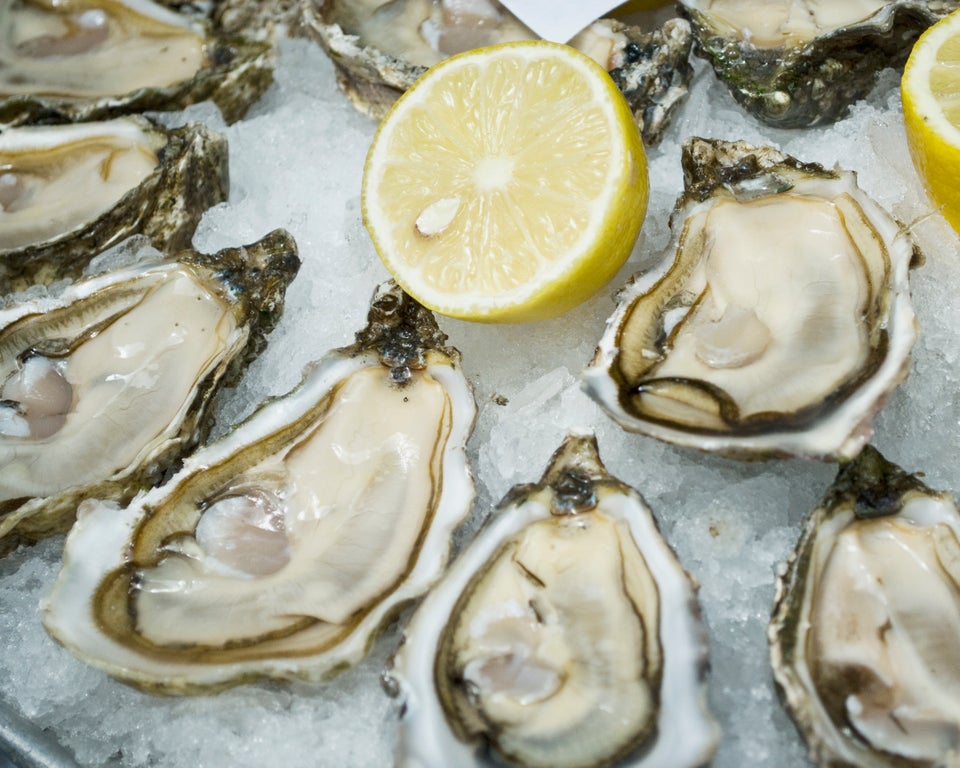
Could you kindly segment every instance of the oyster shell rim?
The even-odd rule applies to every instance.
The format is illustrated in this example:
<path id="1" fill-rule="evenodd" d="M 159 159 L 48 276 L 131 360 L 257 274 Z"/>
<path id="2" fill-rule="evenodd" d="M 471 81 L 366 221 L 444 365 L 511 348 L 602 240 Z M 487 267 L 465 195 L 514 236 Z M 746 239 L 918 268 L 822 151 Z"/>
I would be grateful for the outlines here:
<path id="1" fill-rule="evenodd" d="M 926 28 L 960 5 L 952 0 L 896 0 L 860 22 L 836 30 L 803 45 L 763 49 L 742 40 L 724 38 L 712 28 L 705 14 L 695 6 L 699 0 L 678 0 L 677 7 L 681 15 L 690 21 L 695 42 L 694 52 L 709 63 L 735 100 L 749 113 L 768 125 L 777 128 L 807 128 L 835 122 L 843 118 L 853 104 L 870 94 L 882 69 L 892 67 L 902 70 L 913 43 Z M 929 10 L 935 3 L 944 10 Z M 902 40 L 893 41 L 899 29 Z"/>
<path id="2" fill-rule="evenodd" d="M 679 196 L 670 220 L 672 238 L 662 259 L 648 271 L 635 274 L 617 294 L 617 307 L 609 318 L 592 360 L 581 374 L 581 387 L 621 427 L 671 444 L 741 460 L 799 457 L 822 460 L 852 459 L 872 437 L 872 421 L 897 386 L 905 380 L 911 367 L 910 353 L 919 333 L 919 324 L 910 299 L 909 270 L 923 263 L 922 255 L 903 227 L 858 185 L 856 172 L 837 169 L 830 171 L 815 163 L 804 163 L 769 146 L 754 146 L 741 142 L 690 137 L 683 143 L 684 192 Z M 618 380 L 619 334 L 633 303 L 654 286 L 674 263 L 679 239 L 686 210 L 709 199 L 717 190 L 729 190 L 759 174 L 771 174 L 780 165 L 792 170 L 840 180 L 846 178 L 859 194 L 858 203 L 869 208 L 871 223 L 890 243 L 903 242 L 896 253 L 888 247 L 891 266 L 887 291 L 891 297 L 886 311 L 887 351 L 875 374 L 855 388 L 850 397 L 831 407 L 808 427 L 771 429 L 754 434 L 725 433 L 716 434 L 654 422 L 637 417 L 622 405 Z M 860 407 L 860 400 L 868 400 L 868 408 Z"/>
<path id="3" fill-rule="evenodd" d="M 802 608 L 808 597 L 807 583 L 813 566 L 813 551 L 823 524 L 839 515 L 852 515 L 854 519 L 893 516 L 899 513 L 909 498 L 925 497 L 948 503 L 955 508 L 957 526 L 953 532 L 960 537 L 960 508 L 949 491 L 935 491 L 920 480 L 919 473 L 909 473 L 887 459 L 871 445 L 867 445 L 856 459 L 839 467 L 836 477 L 821 499 L 804 521 L 799 539 L 789 557 L 777 573 L 774 598 L 766 633 L 771 670 L 779 700 L 807 746 L 808 758 L 817 765 L 834 767 L 857 765 L 866 768 L 890 768 L 916 764 L 904 756 L 887 753 L 876 762 L 868 759 L 874 754 L 867 745 L 837 727 L 826 711 L 817 692 L 810 689 L 795 666 L 795 658 L 808 630 L 800 631 Z"/>
<path id="4" fill-rule="evenodd" d="M 238 685 L 270 678 L 291 681 L 323 682 L 362 660 L 378 634 L 411 602 L 424 593 L 440 576 L 451 554 L 452 533 L 470 513 L 475 492 L 466 446 L 476 420 L 476 405 L 471 386 L 462 372 L 459 351 L 443 345 L 447 336 L 438 328 L 431 314 L 390 281 L 378 287 L 367 327 L 358 332 L 354 345 L 333 349 L 305 368 L 303 381 L 284 396 L 268 398 L 257 411 L 217 440 L 185 458 L 180 469 L 166 483 L 140 493 L 125 509 L 91 503 L 68 535 L 63 567 L 41 604 L 41 621 L 50 636 L 85 662 L 126 683 L 147 692 L 174 695 L 212 693 Z M 99 630 L 99 622 L 85 613 L 83 622 L 53 621 L 57 604 L 87 606 L 91 592 L 81 587 L 80 579 L 96 580 L 95 569 L 104 578 L 129 564 L 130 543 L 138 528 L 149 519 L 149 507 L 183 480 L 199 474 L 206 466 L 224 461 L 243 448 L 247 430 L 259 430 L 264 434 L 277 431 L 270 418 L 278 413 L 284 418 L 304 411 L 329 394 L 345 375 L 373 366 L 386 368 L 395 385 L 402 387 L 412 368 L 419 369 L 437 363 L 432 373 L 457 400 L 453 407 L 467 410 L 453 418 L 444 453 L 442 486 L 444 491 L 436 507 L 416 560 L 398 585 L 373 606 L 338 643 L 318 655 L 300 654 L 220 663 L 162 666 L 157 674 L 134 668 L 130 659 L 143 660 L 148 654 L 138 654 L 110 637 L 108 654 L 94 655 L 77 647 L 77 639 Z M 116 522 L 108 529 L 109 541 L 95 545 L 103 535 L 93 519 L 97 516 L 111 516 Z M 73 558 L 73 549 L 83 552 L 88 538 L 96 557 Z M 419 325 L 420 337 L 413 344 L 405 328 Z M 75 566 L 81 578 L 67 578 Z M 311 394 L 319 388 L 320 398 Z"/>
<path id="5" fill-rule="evenodd" d="M 658 143 L 676 108 L 686 97 L 693 70 L 689 60 L 693 39 L 689 21 L 673 17 L 652 30 L 643 30 L 609 18 L 615 28 L 627 35 L 636 50 L 636 57 L 609 72 L 626 100 L 647 146 Z M 393 104 L 429 67 L 413 64 L 362 41 L 359 35 L 346 32 L 339 23 L 326 19 L 335 0 L 299 0 L 302 4 L 302 25 L 306 36 L 318 41 L 333 63 L 338 86 L 357 110 L 375 120 L 381 120 Z"/>
<path id="6" fill-rule="evenodd" d="M 132 115 L 114 119 L 128 122 L 139 127 L 152 141 L 161 142 L 157 148 L 158 166 L 147 178 L 120 198 L 113 207 L 84 224 L 47 240 L 16 248 L 0 250 L 0 295 L 25 289 L 28 285 L 66 278 L 77 279 L 93 257 L 131 235 L 142 234 L 160 251 L 175 252 L 189 248 L 194 232 L 206 210 L 226 200 L 229 194 L 228 148 L 226 137 L 201 123 L 189 123 L 177 128 L 168 129 L 144 116 Z M 26 126 L 13 130 L 30 130 Z"/>
<path id="7" fill-rule="evenodd" d="M 587 430 L 572 430 L 552 455 L 539 481 L 514 485 L 486 518 L 480 530 L 451 563 L 443 577 L 425 597 L 403 631 L 403 639 L 382 678 L 389 695 L 402 698 L 399 764 L 424 767 L 452 765 L 485 766 L 481 737 L 468 744 L 460 741 L 448 726 L 435 686 L 436 653 L 446 626 L 446 613 L 460 598 L 469 581 L 507 539 L 532 522 L 552 516 L 550 505 L 529 499 L 550 487 L 569 504 L 590 508 L 596 499 L 581 496 L 581 484 L 559 490 L 570 467 L 594 487 L 601 487 L 623 494 L 646 514 L 622 515 L 643 558 L 648 558 L 647 545 L 656 548 L 653 556 L 678 577 L 671 590 L 681 593 L 682 610 L 660 611 L 660 642 L 664 656 L 653 744 L 634 745 L 629 753 L 618 755 L 614 764 L 650 768 L 677 768 L 677 749 L 685 756 L 684 766 L 706 766 L 720 743 L 720 729 L 708 707 L 705 677 L 709 667 L 708 643 L 697 596 L 699 587 L 660 532 L 658 523 L 639 491 L 610 475 L 600 460 L 595 434 Z M 694 685 L 687 706 L 677 703 L 686 716 L 674 718 L 687 724 L 682 734 L 674 729 L 668 740 L 664 739 L 663 691 L 669 684 L 676 688 L 678 678 Z M 671 629 L 689 639 L 686 649 L 663 642 L 663 636 Z M 655 583 L 661 591 L 663 575 L 654 565 L 647 563 Z M 691 723 L 696 721 L 701 731 L 695 739 Z M 430 614 L 444 614 L 437 620 Z M 433 763 L 426 756 L 438 756 Z M 671 707 L 676 696 L 670 695 Z"/>
<path id="8" fill-rule="evenodd" d="M 16 305 L 0 312 L 1 330 L 31 314 L 90 297 L 103 286 L 109 286 L 129 275 L 135 276 L 153 270 L 164 270 L 179 262 L 200 267 L 220 281 L 220 291 L 233 294 L 230 311 L 238 317 L 238 333 L 246 337 L 238 348 L 218 363 L 195 387 L 195 393 L 174 431 L 165 435 L 137 467 L 120 469 L 110 477 L 84 486 L 74 486 L 52 496 L 12 500 L 0 505 L 0 558 L 17 547 L 68 530 L 73 521 L 77 498 L 94 495 L 116 500 L 132 498 L 144 483 L 153 484 L 168 467 L 177 463 L 188 450 L 206 437 L 212 426 L 214 401 L 222 389 L 233 384 L 246 366 L 266 345 L 265 337 L 273 328 L 282 314 L 285 290 L 301 266 L 296 244 L 289 232 L 279 229 L 246 246 L 225 248 L 210 255 L 186 250 L 153 264 L 139 265 L 90 277 L 67 287 L 60 295 Z"/>
<path id="9" fill-rule="evenodd" d="M 205 65 L 191 78 L 162 88 L 144 87 L 125 93 L 100 98 L 86 99 L 47 95 L 0 95 L 0 130 L 16 126 L 105 120 L 144 112 L 181 110 L 190 104 L 211 100 L 217 105 L 226 123 L 231 124 L 242 118 L 272 82 L 276 61 L 276 50 L 270 41 L 249 39 L 235 34 L 222 33 L 212 22 L 184 14 L 180 14 L 187 22 L 200 27 L 205 41 Z M 148 0 L 159 5 L 166 8 L 159 0 Z M 168 8 L 167 13 L 179 12 Z"/>

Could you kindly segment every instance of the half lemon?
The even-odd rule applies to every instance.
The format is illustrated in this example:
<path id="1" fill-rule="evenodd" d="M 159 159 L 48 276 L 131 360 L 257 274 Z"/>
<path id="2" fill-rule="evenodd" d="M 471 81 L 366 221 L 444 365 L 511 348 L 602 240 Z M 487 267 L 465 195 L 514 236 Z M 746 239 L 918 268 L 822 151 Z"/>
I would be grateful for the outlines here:
<path id="1" fill-rule="evenodd" d="M 956 231 L 960 232 L 960 12 L 954 12 L 931 27 L 917 40 L 906 65 L 901 83 L 901 90 L 907 139 L 913 161 L 933 201 Z"/>
<path id="2" fill-rule="evenodd" d="M 640 135 L 628 106 L 606 71 L 588 57 L 569 47 L 539 40 L 476 49 L 445 60 L 428 70 L 395 104 L 381 122 L 365 161 L 362 195 L 364 223 L 385 266 L 404 289 L 425 306 L 448 316 L 487 322 L 521 322 L 556 316 L 590 297 L 611 278 L 633 250 L 645 213 L 648 196 L 646 160 Z"/>

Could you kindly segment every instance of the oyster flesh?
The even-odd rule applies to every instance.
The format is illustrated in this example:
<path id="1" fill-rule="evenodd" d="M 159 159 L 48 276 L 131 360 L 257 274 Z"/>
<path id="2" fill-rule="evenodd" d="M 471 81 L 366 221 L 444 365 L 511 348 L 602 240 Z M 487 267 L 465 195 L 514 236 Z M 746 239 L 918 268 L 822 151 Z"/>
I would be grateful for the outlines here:
<path id="1" fill-rule="evenodd" d="M 558 449 L 540 482 L 514 487 L 475 540 L 458 558 L 413 616 L 386 680 L 404 699 L 399 764 L 421 768 L 492 765 L 556 768 L 631 766 L 683 768 L 708 764 L 718 743 L 718 730 L 706 706 L 703 681 L 706 653 L 694 585 L 657 529 L 653 516 L 637 492 L 610 476 L 600 462 L 594 437 L 572 434 Z"/>
<path id="2" fill-rule="evenodd" d="M 447 561 L 452 531 L 469 512 L 474 490 L 464 448 L 474 421 L 475 405 L 455 350 L 448 347 L 431 314 L 391 284 L 378 291 L 370 311 L 370 323 L 353 346 L 329 353 L 290 395 L 271 401 L 221 440 L 196 451 L 167 483 L 139 496 L 125 511 L 107 503 L 85 502 L 67 542 L 63 568 L 42 612 L 48 632 L 82 659 L 139 688 L 176 694 L 214 690 L 261 677 L 324 679 L 363 657 L 380 627 L 437 579 Z"/>
<path id="3" fill-rule="evenodd" d="M 187 248 L 205 210 L 225 200 L 228 194 L 227 139 L 197 123 L 169 130 L 138 116 L 102 122 L 15 128 L 0 133 L 0 294 L 23 289 L 36 282 L 48 283 L 61 278 L 78 278 L 91 257 L 133 234 L 146 235 L 157 249 L 171 253 Z"/>
<path id="4" fill-rule="evenodd" d="M 380 120 L 394 101 L 431 65 L 452 54 L 495 43 L 538 38 L 496 0 L 477 0 L 467 3 L 450 0 L 303 0 L 305 29 L 317 39 L 335 64 L 339 86 L 359 110 Z M 598 61 L 609 72 L 629 103 L 647 144 L 657 142 L 675 107 L 684 99 L 692 72 L 688 59 L 692 43 L 690 27 L 684 19 L 671 19 L 649 33 L 611 18 L 594 22 L 569 42 Z"/>
<path id="5" fill-rule="evenodd" d="M 255 244 L 207 255 L 186 251 L 159 263 L 137 265 L 74 283 L 59 296 L 24 302 L 0 311 L 0 551 L 69 528 L 80 500 L 91 497 L 124 501 L 154 483 L 208 432 L 211 400 L 265 344 L 264 338 L 281 314 L 285 289 L 299 268 L 295 243 L 289 234 L 279 229 Z"/>
<path id="6" fill-rule="evenodd" d="M 0 127 L 22 124 L 100 120 L 137 112 L 176 109 L 210 98 L 217 104 L 228 123 L 238 120 L 273 80 L 274 53 L 269 43 L 220 36 L 201 25 L 149 0 L 0 0 Z"/>
<path id="7" fill-rule="evenodd" d="M 692 139 L 683 146 L 685 188 L 672 217 L 674 258 L 628 283 L 583 380 L 583 387 L 622 427 L 677 444 L 741 458 L 788 456 L 848 458 L 856 455 L 872 434 L 871 419 L 907 374 L 917 330 L 908 287 L 908 270 L 921 259 L 907 232 L 857 186 L 855 173 L 802 163 L 769 147 L 753 147 L 743 143 Z"/>
<path id="8" fill-rule="evenodd" d="M 955 0 L 746 0 L 679 0 L 678 9 L 691 21 L 698 53 L 709 60 L 736 100 L 751 113 L 770 125 L 788 128 L 806 127 L 831 122 L 843 117 L 851 104 L 867 95 L 874 86 L 878 73 L 886 67 L 902 68 L 916 39 L 925 29 L 960 6 Z"/>
<path id="9" fill-rule="evenodd" d="M 808 743 L 811 759 L 821 766 L 859 766 L 863 768 L 929 768 L 960 765 L 960 510 L 948 494 L 935 492 L 867 446 L 855 461 L 841 468 L 835 482 L 806 523 L 799 544 L 777 586 L 776 604 L 768 633 L 774 674 L 784 701 Z"/>

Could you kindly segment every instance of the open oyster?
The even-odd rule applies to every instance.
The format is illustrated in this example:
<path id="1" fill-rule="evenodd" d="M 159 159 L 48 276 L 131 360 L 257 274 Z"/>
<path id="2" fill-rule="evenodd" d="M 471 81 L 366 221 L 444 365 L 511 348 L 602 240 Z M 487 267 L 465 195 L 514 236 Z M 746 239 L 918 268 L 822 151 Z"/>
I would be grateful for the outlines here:
<path id="1" fill-rule="evenodd" d="M 153 483 L 208 432 L 211 398 L 259 351 L 282 310 L 284 293 L 300 265 L 291 235 L 278 229 L 257 243 L 207 256 L 186 250 L 169 261 L 127 268 L 75 283 L 57 297 L 21 303 L 0 312 L 0 551 L 69 528 L 80 500 L 91 497 L 124 501 Z"/>
<path id="2" fill-rule="evenodd" d="M 852 103 L 866 96 L 873 87 L 878 73 L 885 67 L 902 67 L 920 33 L 944 15 L 960 7 L 958 0 L 742 0 L 679 0 L 678 7 L 691 22 L 698 52 L 709 60 L 736 100 L 759 119 L 777 127 L 805 127 L 833 121 L 843 116 Z"/>
<path id="3" fill-rule="evenodd" d="M 556 768 L 619 766 L 700 766 L 708 763 L 718 743 L 718 730 L 706 707 L 702 678 L 705 668 L 705 649 L 694 585 L 660 534 L 652 515 L 637 492 L 610 476 L 601 464 L 594 437 L 577 435 L 566 438 L 539 483 L 517 486 L 511 490 L 473 543 L 460 556 L 414 614 L 386 682 L 404 697 L 399 765 L 421 768 L 492 765 Z"/>
<path id="4" fill-rule="evenodd" d="M 0 0 L 0 127 L 33 122 L 55 122 L 98 120 L 142 111 L 177 109 L 208 98 L 216 102 L 228 123 L 239 119 L 271 82 L 275 56 L 269 43 L 215 36 L 204 27 L 149 0 Z"/>
<path id="5" fill-rule="evenodd" d="M 872 435 L 871 418 L 909 371 L 909 355 L 918 331 L 909 296 L 908 271 L 921 258 L 907 232 L 857 186 L 855 174 L 802 163 L 771 148 L 693 138 L 684 145 L 685 190 L 672 217 L 674 256 L 625 287 L 592 362 L 583 375 L 583 387 L 622 427 L 677 444 L 744 458 L 794 455 L 819 458 L 855 456 Z"/>
<path id="6" fill-rule="evenodd" d="M 48 283 L 61 277 L 77 278 L 95 254 L 135 233 L 145 235 L 161 251 L 174 252 L 188 247 L 199 220 L 208 208 L 226 199 L 228 192 L 227 145 L 224 137 L 197 123 L 169 131 L 139 116 L 100 122 L 10 129 L 0 134 L 0 293 L 23 289 L 35 282 Z"/>
<path id="7" fill-rule="evenodd" d="M 960 765 L 960 511 L 948 494 L 935 492 L 867 446 L 855 461 L 845 466 L 804 527 L 804 533 L 784 575 L 778 581 L 776 604 L 769 632 L 774 675 L 793 718 L 808 741 L 811 759 L 821 766 L 860 766 L 864 768 L 914 768 Z"/>
<path id="8" fill-rule="evenodd" d="M 125 511 L 104 503 L 85 502 L 67 542 L 63 569 L 44 608 L 43 621 L 51 635 L 83 659 L 136 686 L 167 693 L 187 693 L 219 688 L 261 677 L 322 679 L 361 659 L 379 627 L 438 578 L 446 562 L 453 528 L 469 513 L 474 491 L 464 447 L 473 425 L 475 405 L 455 350 L 448 348 L 431 314 L 390 284 L 375 295 L 368 327 L 358 334 L 356 345 L 329 353 L 291 394 L 270 402 L 224 438 L 197 451 L 167 483 L 139 496 Z"/>
<path id="9" fill-rule="evenodd" d="M 431 65 L 452 54 L 495 43 L 536 38 L 538 36 L 494 0 L 466 2 L 435 0 L 303 0 L 305 28 L 317 39 L 336 65 L 338 84 L 360 111 L 380 119 L 391 104 Z M 568 43 L 586 52 L 609 71 L 630 105 L 646 143 L 657 142 L 672 112 L 685 96 L 692 71 L 688 61 L 692 40 L 689 24 L 680 18 L 667 21 L 662 27 L 647 32 L 612 19 L 601 19 L 585 29 Z"/>

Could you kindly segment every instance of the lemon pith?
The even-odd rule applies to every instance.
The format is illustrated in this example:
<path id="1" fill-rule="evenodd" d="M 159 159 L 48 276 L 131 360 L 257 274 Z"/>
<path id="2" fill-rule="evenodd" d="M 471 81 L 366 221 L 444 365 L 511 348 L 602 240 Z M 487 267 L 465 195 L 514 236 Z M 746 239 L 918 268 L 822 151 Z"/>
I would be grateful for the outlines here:
<path id="1" fill-rule="evenodd" d="M 633 248 L 647 206 L 647 180 L 644 150 L 631 111 L 605 71 L 590 59 L 569 47 L 541 41 L 526 41 L 477 49 L 445 60 L 431 69 L 400 98 L 379 126 L 366 159 L 362 191 L 364 223 L 385 266 L 405 290 L 431 309 L 451 316 L 484 321 L 528 321 L 557 315 L 591 296 L 614 275 Z"/>
<path id="2" fill-rule="evenodd" d="M 918 40 L 906 65 L 901 87 L 907 141 L 913 161 L 935 205 L 956 231 L 960 232 L 960 100 L 960 12 L 954 12 L 927 30 Z"/>

